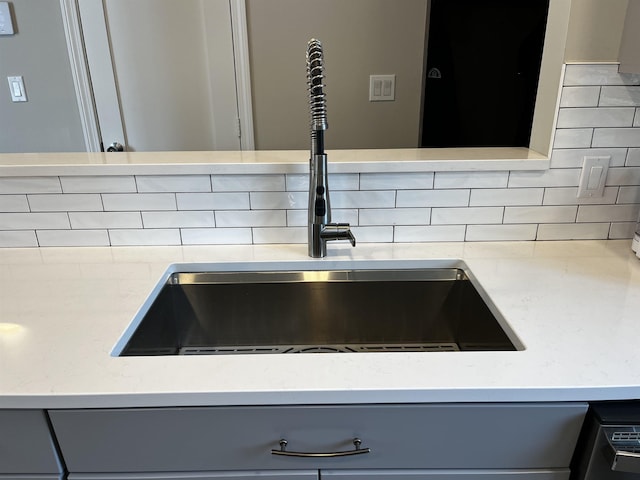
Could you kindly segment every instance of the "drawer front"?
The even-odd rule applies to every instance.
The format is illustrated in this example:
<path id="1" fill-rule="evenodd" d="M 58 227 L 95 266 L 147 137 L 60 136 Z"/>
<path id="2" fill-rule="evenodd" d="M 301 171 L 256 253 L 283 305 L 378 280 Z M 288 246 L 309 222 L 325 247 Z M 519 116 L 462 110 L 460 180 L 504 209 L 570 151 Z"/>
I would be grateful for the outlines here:
<path id="1" fill-rule="evenodd" d="M 0 410 L 0 475 L 5 474 L 60 474 L 62 470 L 44 412 L 39 410 Z"/>
<path id="2" fill-rule="evenodd" d="M 49 414 L 69 472 L 125 472 L 240 470 L 411 468 L 564 468 L 568 467 L 587 406 L 583 404 L 430 404 L 418 405 L 288 406 L 82 410 L 55 410 Z M 287 439 L 287 450 L 317 453 L 354 450 L 353 438 L 361 439 L 363 448 L 371 448 L 370 453 L 337 457 L 303 458 L 274 455 L 270 451 L 280 449 L 279 440 Z"/>
<path id="3" fill-rule="evenodd" d="M 187 472 L 165 473 L 125 473 L 103 474 L 73 474 L 68 475 L 68 480 L 319 480 L 318 471 L 242 471 L 238 472 L 205 472 L 191 473 Z"/>
<path id="4" fill-rule="evenodd" d="M 567 469 L 560 469 L 556 470 L 472 470 L 458 471 L 452 470 L 448 471 L 436 470 L 374 470 L 344 471 L 322 471 L 322 478 L 328 480 L 568 480 L 571 472 Z"/>

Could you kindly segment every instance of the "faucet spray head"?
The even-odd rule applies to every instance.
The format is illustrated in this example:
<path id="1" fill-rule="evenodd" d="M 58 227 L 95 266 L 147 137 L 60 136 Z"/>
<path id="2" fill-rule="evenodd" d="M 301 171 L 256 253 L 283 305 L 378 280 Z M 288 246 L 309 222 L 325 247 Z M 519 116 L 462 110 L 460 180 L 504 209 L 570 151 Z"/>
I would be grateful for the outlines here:
<path id="1" fill-rule="evenodd" d="M 308 42 L 306 55 L 307 71 L 307 83 L 309 94 L 309 99 L 311 118 L 311 131 L 326 130 L 328 127 L 326 105 L 326 95 L 323 91 L 324 86 L 324 62 L 322 44 L 318 39 L 312 39 Z"/>

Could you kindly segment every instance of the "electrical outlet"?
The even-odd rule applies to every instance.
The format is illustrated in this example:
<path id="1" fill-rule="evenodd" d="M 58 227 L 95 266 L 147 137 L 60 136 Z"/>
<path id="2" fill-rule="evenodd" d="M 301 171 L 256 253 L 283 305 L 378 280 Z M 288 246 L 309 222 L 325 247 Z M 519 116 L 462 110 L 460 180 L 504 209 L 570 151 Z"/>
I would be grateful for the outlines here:
<path id="1" fill-rule="evenodd" d="M 395 101 L 395 75 L 370 75 L 369 96 L 369 101 Z"/>
<path id="2" fill-rule="evenodd" d="M 611 157 L 609 156 L 603 156 L 601 157 L 584 157 L 582 170 L 578 188 L 577 198 L 595 198 L 602 197 L 604 193 L 605 184 Z"/>

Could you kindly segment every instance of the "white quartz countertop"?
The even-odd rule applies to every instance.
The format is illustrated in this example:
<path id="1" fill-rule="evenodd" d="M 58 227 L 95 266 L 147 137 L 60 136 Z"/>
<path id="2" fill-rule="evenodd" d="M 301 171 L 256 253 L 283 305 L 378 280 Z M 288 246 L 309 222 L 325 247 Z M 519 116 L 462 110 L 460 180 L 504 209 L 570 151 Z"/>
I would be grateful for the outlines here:
<path id="1" fill-rule="evenodd" d="M 575 401 L 640 398 L 640 262 L 630 250 L 630 241 L 605 241 L 408 244 L 363 244 L 354 249 L 347 245 L 330 244 L 328 257 L 317 261 L 306 257 L 306 245 L 248 246 L 0 249 L 0 408 L 122 407 L 211 405 L 538 401 Z M 110 353 L 144 301 L 170 264 L 202 262 L 215 264 L 217 269 L 268 269 L 281 267 L 318 269 L 426 266 L 433 260 L 462 259 L 524 345 L 525 350 L 508 352 L 385 353 L 274 355 L 115 357 Z"/>

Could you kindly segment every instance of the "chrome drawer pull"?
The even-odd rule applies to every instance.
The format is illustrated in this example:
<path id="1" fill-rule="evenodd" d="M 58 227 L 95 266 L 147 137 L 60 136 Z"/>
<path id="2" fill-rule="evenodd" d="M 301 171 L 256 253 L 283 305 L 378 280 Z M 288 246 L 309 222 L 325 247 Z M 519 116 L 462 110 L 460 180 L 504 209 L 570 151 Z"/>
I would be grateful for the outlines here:
<path id="1" fill-rule="evenodd" d="M 355 448 L 354 450 L 331 452 L 306 452 L 286 451 L 286 447 L 288 443 L 286 439 L 282 439 L 279 441 L 280 449 L 272 449 L 271 452 L 274 455 L 311 458 L 321 458 L 340 457 L 371 453 L 371 448 L 361 448 L 362 441 L 358 438 L 354 438 L 353 443 Z"/>

